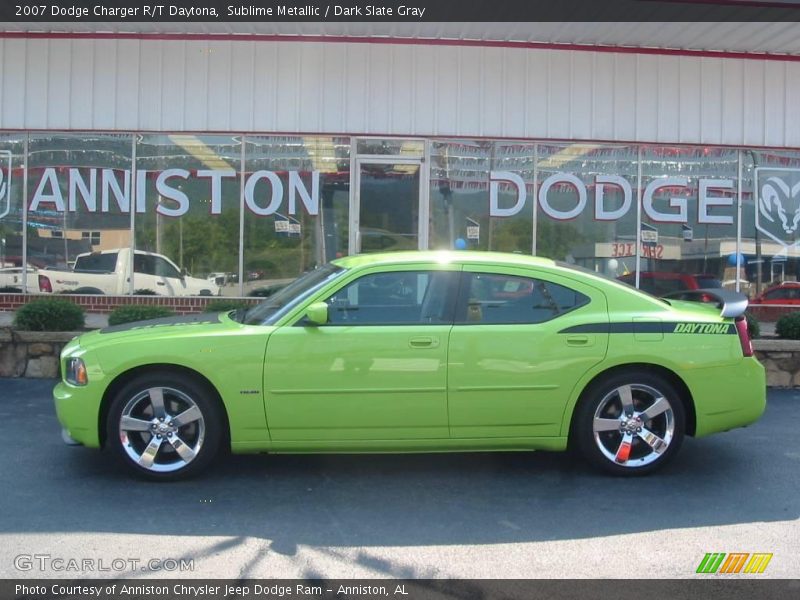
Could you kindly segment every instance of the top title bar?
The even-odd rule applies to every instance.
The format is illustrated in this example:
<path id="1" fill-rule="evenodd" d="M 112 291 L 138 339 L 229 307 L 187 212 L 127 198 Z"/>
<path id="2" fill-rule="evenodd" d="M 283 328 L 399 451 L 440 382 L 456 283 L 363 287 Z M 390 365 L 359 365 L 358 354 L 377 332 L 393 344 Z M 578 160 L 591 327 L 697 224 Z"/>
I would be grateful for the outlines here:
<path id="1" fill-rule="evenodd" d="M 174 0 L 160 4 L 129 0 L 82 1 L 74 0 L 53 0 L 42 2 L 23 0 L 4 0 L 0 6 L 0 21 L 12 23 L 61 22 L 264 22 L 371 22 L 570 22 L 658 22 L 671 21 L 690 22 L 705 21 L 768 22 L 800 20 L 800 0 L 753 1 L 749 0 L 421 0 L 377 0 L 370 2 L 361 0 L 276 2 L 241 2 L 226 0 Z"/>

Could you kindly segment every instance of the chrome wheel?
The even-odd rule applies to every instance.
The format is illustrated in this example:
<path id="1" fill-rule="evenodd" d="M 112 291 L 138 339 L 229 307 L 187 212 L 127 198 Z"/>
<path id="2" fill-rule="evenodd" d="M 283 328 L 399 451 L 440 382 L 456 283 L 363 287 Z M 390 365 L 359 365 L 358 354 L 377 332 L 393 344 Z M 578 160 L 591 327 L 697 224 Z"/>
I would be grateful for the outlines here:
<path id="1" fill-rule="evenodd" d="M 667 396 L 655 388 L 647 385 L 634 383 L 618 386 L 606 394 L 597 405 L 592 422 L 593 437 L 597 448 L 606 459 L 621 467 L 634 468 L 646 466 L 659 460 L 670 447 L 675 435 L 675 412 Z"/>
<path id="2" fill-rule="evenodd" d="M 201 450 L 205 438 L 206 426 L 203 414 L 197 403 L 186 393 L 170 387 L 151 387 L 135 394 L 123 407 L 119 421 L 119 436 L 123 450 L 136 465 L 150 472 L 169 473 L 183 469 L 195 459 Z"/>

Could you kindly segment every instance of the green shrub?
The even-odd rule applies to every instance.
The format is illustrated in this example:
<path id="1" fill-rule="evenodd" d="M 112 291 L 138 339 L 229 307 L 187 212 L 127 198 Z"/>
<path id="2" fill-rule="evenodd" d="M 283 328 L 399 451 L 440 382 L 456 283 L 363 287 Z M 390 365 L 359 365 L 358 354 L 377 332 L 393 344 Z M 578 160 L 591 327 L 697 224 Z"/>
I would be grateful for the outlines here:
<path id="1" fill-rule="evenodd" d="M 783 316 L 777 321 L 775 329 L 777 335 L 782 338 L 787 339 L 800 339 L 800 312 L 795 312 Z"/>
<path id="2" fill-rule="evenodd" d="M 168 308 L 157 306 L 149 306 L 131 305 L 129 306 L 122 306 L 115 309 L 109 314 L 109 325 L 118 325 L 126 323 L 166 317 L 174 316 L 174 312 Z"/>
<path id="3" fill-rule="evenodd" d="M 760 325 L 758 320 L 753 314 L 749 312 L 745 312 L 744 316 L 745 316 L 747 323 L 748 332 L 751 339 L 759 338 L 760 332 Z"/>
<path id="4" fill-rule="evenodd" d="M 215 312 L 226 312 L 242 308 L 246 308 L 250 306 L 249 303 L 239 300 L 219 299 L 221 300 L 214 300 L 208 303 L 204 309 L 204 312 L 210 313 Z"/>
<path id="5" fill-rule="evenodd" d="M 151 289 L 147 288 L 143 288 L 139 289 L 135 289 L 133 293 L 135 295 L 144 295 L 153 296 L 158 295 L 157 292 Z"/>
<path id="6" fill-rule="evenodd" d="M 21 293 L 22 290 L 20 288 L 12 286 L 1 286 L 0 289 L 0 293 Z"/>
<path id="7" fill-rule="evenodd" d="M 32 331 L 73 331 L 83 329 L 85 324 L 84 319 L 84 312 L 81 307 L 67 300 L 55 298 L 43 298 L 30 301 L 15 312 L 14 325 L 17 329 Z"/>

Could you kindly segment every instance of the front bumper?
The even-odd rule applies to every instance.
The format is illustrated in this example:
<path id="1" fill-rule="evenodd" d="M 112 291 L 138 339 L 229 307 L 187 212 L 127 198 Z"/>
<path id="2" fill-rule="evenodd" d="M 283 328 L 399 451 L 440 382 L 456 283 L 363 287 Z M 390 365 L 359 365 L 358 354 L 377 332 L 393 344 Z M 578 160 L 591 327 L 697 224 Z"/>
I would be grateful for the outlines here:
<path id="1" fill-rule="evenodd" d="M 100 448 L 99 427 L 99 415 L 100 399 L 95 397 L 92 384 L 81 387 L 73 386 L 62 381 L 55 386 L 53 391 L 56 413 L 59 421 L 67 435 L 73 441 L 88 447 Z"/>

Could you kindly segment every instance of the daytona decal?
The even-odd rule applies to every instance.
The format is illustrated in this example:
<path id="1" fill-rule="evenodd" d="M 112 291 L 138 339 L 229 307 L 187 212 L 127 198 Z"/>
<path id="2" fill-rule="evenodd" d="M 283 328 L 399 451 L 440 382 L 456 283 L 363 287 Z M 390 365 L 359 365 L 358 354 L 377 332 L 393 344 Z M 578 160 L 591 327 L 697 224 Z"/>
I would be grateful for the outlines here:
<path id="1" fill-rule="evenodd" d="M 714 334 L 727 334 L 729 329 L 729 325 L 722 323 L 713 324 L 695 323 L 677 323 L 672 333 L 691 333 Z"/>
<path id="2" fill-rule="evenodd" d="M 691 334 L 736 334 L 735 325 L 728 323 L 664 322 L 617 322 L 615 323 L 594 323 L 582 325 L 578 325 L 564 329 L 558 332 L 563 334 L 584 333 L 607 333 L 611 334 L 632 333 L 662 333 Z"/>

